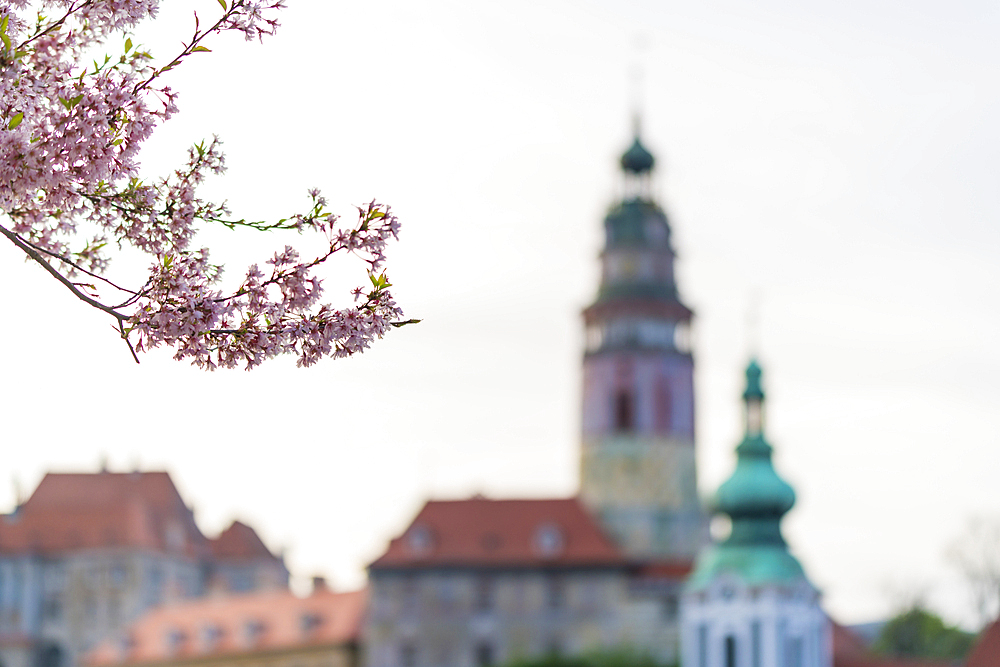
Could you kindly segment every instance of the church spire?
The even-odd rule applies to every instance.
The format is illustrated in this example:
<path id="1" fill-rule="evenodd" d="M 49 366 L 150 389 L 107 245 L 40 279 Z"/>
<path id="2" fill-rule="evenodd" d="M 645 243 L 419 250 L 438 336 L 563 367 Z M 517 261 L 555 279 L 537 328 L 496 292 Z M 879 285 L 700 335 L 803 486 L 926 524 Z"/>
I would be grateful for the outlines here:
<path id="1" fill-rule="evenodd" d="M 627 173 L 638 175 L 646 174 L 652 170 L 655 164 L 655 158 L 641 142 L 637 121 L 633 143 L 631 145 L 620 158 L 620 163 L 623 170 Z"/>
<path id="2" fill-rule="evenodd" d="M 736 451 L 738 459 L 734 473 L 718 490 L 715 497 L 715 509 L 729 516 L 732 521 L 732 531 L 726 543 L 734 545 L 785 544 L 780 531 L 780 519 L 794 506 L 795 496 L 793 489 L 777 475 L 772 464 L 772 448 L 766 441 L 763 430 L 763 408 L 764 394 L 761 383 L 761 370 L 756 360 L 752 360 L 746 370 L 746 388 L 743 394 L 746 429 L 745 436 Z"/>
<path id="3" fill-rule="evenodd" d="M 695 589 L 703 586 L 722 573 L 731 572 L 750 584 L 780 581 L 804 577 L 801 566 L 789 551 L 780 529 L 781 518 L 795 505 L 795 492 L 776 472 L 772 464 L 772 448 L 764 436 L 764 393 L 761 381 L 762 370 L 756 360 L 751 360 L 746 370 L 746 385 L 743 394 L 746 433 L 736 449 L 737 463 L 732 475 L 716 492 L 712 504 L 713 512 L 727 515 L 731 520 L 730 536 L 701 555 L 688 587 Z"/>

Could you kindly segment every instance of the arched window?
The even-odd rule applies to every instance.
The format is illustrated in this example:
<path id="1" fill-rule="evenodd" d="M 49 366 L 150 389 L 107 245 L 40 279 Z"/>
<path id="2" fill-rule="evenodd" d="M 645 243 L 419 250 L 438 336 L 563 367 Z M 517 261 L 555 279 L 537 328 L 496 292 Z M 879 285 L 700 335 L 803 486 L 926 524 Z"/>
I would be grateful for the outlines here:
<path id="1" fill-rule="evenodd" d="M 736 650 L 737 646 L 735 636 L 730 635 L 725 638 L 724 654 L 725 652 L 725 667 L 737 667 L 737 654 Z"/>
<path id="2" fill-rule="evenodd" d="M 481 642 L 477 644 L 475 651 L 475 664 L 479 667 L 493 667 L 495 659 L 493 646 L 488 642 Z"/>
<path id="3" fill-rule="evenodd" d="M 655 417 L 655 426 L 657 434 L 670 434 L 672 423 L 672 396 L 668 379 L 665 377 L 659 377 L 656 383 L 654 393 Z"/>
<path id="4" fill-rule="evenodd" d="M 615 397 L 614 408 L 614 418 L 615 430 L 620 433 L 631 433 L 634 429 L 634 406 L 633 397 L 630 392 L 624 390 L 619 392 Z"/>
<path id="5" fill-rule="evenodd" d="M 37 655 L 36 660 L 37 667 L 60 667 L 64 664 L 63 651 L 58 645 L 50 644 L 42 649 Z"/>

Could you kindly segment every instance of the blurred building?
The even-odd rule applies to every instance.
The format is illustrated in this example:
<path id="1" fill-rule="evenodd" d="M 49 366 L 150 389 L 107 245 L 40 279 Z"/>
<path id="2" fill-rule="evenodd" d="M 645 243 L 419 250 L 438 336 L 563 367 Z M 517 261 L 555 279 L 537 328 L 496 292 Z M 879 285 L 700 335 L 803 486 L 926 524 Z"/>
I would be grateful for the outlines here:
<path id="1" fill-rule="evenodd" d="M 682 667 L 736 667 L 740 665 L 760 667 L 832 667 L 834 650 L 833 626 L 820 605 L 820 592 L 810 583 L 797 559 L 792 556 L 781 533 L 780 521 L 796 502 L 793 489 L 776 474 L 771 462 L 772 448 L 764 437 L 764 396 L 759 365 L 753 360 L 746 369 L 746 389 L 743 394 L 746 435 L 737 448 L 737 466 L 731 477 L 720 486 L 712 502 L 714 511 L 729 517 L 732 525 L 728 537 L 702 552 L 686 585 L 682 605 Z"/>
<path id="2" fill-rule="evenodd" d="M 269 551 L 250 527 L 236 522 L 214 540 L 203 535 L 168 474 L 164 472 L 47 474 L 29 499 L 18 506 L 14 513 L 0 517 L 0 659 L 4 667 L 74 667 L 82 654 L 153 607 L 165 602 L 200 596 L 211 590 L 243 591 L 287 587 L 288 573 L 282 559 Z"/>
<path id="3" fill-rule="evenodd" d="M 970 652 L 965 663 L 965 667 L 1000 667 L 1000 618 L 985 628 Z M 837 665 L 834 667 L 856 667 L 853 665 Z"/>
<path id="4" fill-rule="evenodd" d="M 605 646 L 659 643 L 671 654 L 676 648 L 671 609 L 664 611 L 658 598 L 663 577 L 673 581 L 686 574 L 687 568 L 657 572 L 635 565 L 604 533 L 584 506 L 577 499 L 494 500 L 479 497 L 467 500 L 428 502 L 402 536 L 392 540 L 386 553 L 369 567 L 369 582 L 372 593 L 365 638 L 367 665 L 412 667 L 418 665 L 452 666 L 501 664 L 512 659 L 551 652 L 574 653 Z"/>
<path id="5" fill-rule="evenodd" d="M 571 654 L 628 644 L 667 662 L 678 658 L 678 599 L 694 555 L 708 542 L 708 522 L 696 493 L 693 370 L 689 333 L 692 312 L 680 300 L 674 274 L 674 254 L 667 217 L 651 196 L 651 175 L 655 160 L 637 136 L 621 159 L 624 197 L 606 215 L 601 284 L 595 302 L 584 311 L 587 345 L 584 357 L 580 496 L 572 499 L 492 500 L 483 498 L 427 503 L 406 531 L 368 568 L 372 602 L 366 629 L 366 664 L 372 667 L 465 667 L 494 664 L 553 651 Z"/>
<path id="6" fill-rule="evenodd" d="M 277 590 L 231 596 L 216 596 L 165 606 L 151 611 L 119 633 L 118 637 L 102 642 L 85 660 L 86 667 L 106 667 L 154 665 L 168 667 L 357 667 L 358 636 L 367 596 L 365 591 L 334 593 L 321 584 L 314 587 L 313 594 L 306 598 L 296 597 L 287 590 Z"/>
<path id="7" fill-rule="evenodd" d="M 605 242 L 601 257 L 601 280 L 596 301 L 585 310 L 586 346 L 583 364 L 583 394 L 580 496 L 626 553 L 637 558 L 692 558 L 708 540 L 708 523 L 697 494 L 694 420 L 693 362 L 690 346 L 691 311 L 679 298 L 674 269 L 675 258 L 667 216 L 651 196 L 651 174 L 656 160 L 642 144 L 637 134 L 632 145 L 621 158 L 624 198 L 614 205 L 604 220 Z"/>

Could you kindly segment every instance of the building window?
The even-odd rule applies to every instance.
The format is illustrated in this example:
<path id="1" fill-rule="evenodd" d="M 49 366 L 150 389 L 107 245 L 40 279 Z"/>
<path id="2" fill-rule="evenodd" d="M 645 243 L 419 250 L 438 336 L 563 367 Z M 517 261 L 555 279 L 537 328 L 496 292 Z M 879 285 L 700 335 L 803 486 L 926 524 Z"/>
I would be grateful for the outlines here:
<path id="1" fill-rule="evenodd" d="M 565 584 L 562 578 L 557 575 L 550 575 L 546 580 L 546 607 L 553 610 L 565 607 Z"/>
<path id="2" fill-rule="evenodd" d="M 167 652 L 168 655 L 173 656 L 180 652 L 182 649 L 186 640 L 186 635 L 182 630 L 175 628 L 167 631 L 165 641 Z"/>
<path id="3" fill-rule="evenodd" d="M 665 621 L 673 621 L 677 619 L 679 607 L 678 595 L 674 594 L 669 594 L 663 599 L 662 608 L 662 615 Z"/>
<path id="4" fill-rule="evenodd" d="M 484 575 L 477 580 L 474 605 L 477 612 L 487 612 L 493 610 L 495 603 L 495 586 L 492 577 Z"/>
<path id="5" fill-rule="evenodd" d="M 803 653 L 803 641 L 801 637 L 793 637 L 788 639 L 785 646 L 785 667 L 803 667 L 804 658 Z"/>
<path id="6" fill-rule="evenodd" d="M 300 629 L 303 635 L 309 636 L 322 624 L 323 618 L 321 615 L 315 612 L 305 612 L 300 617 Z"/>
<path id="7" fill-rule="evenodd" d="M 265 632 L 266 627 L 262 621 L 258 620 L 249 620 L 244 623 L 243 631 L 245 644 L 248 646 L 256 646 L 261 640 Z"/>
<path id="8" fill-rule="evenodd" d="M 62 599 L 60 593 L 49 593 L 43 601 L 43 615 L 46 620 L 58 621 L 62 616 Z"/>
<path id="9" fill-rule="evenodd" d="M 415 525 L 409 531 L 406 538 L 408 548 L 413 555 L 419 557 L 424 557 L 428 555 L 432 552 L 434 545 L 434 538 L 432 532 L 428 527 L 421 525 Z"/>
<path id="10" fill-rule="evenodd" d="M 672 397 L 670 387 L 667 378 L 663 377 L 657 379 L 655 389 L 655 422 L 657 434 L 669 434 L 672 426 Z"/>
<path id="11" fill-rule="evenodd" d="M 698 635 L 698 667 L 708 667 L 708 626 L 705 624 L 700 624 L 697 631 Z"/>
<path id="12" fill-rule="evenodd" d="M 147 606 L 155 606 L 159 604 L 162 599 L 164 575 L 163 571 L 158 565 L 154 565 L 149 570 L 147 575 L 145 596 Z"/>
<path id="13" fill-rule="evenodd" d="M 633 398 L 630 392 L 626 391 L 621 391 L 616 395 L 614 404 L 615 430 L 622 433 L 628 433 L 634 431 L 634 411 Z"/>
<path id="14" fill-rule="evenodd" d="M 736 638 L 731 635 L 725 638 L 724 652 L 725 656 L 725 667 L 737 667 L 737 650 Z"/>
<path id="15" fill-rule="evenodd" d="M 48 645 L 37 654 L 37 667 L 62 667 L 64 663 L 63 651 L 58 645 Z"/>
<path id="16" fill-rule="evenodd" d="M 751 625 L 751 667 L 761 667 L 761 625 L 760 621 L 753 621 Z"/>
<path id="17" fill-rule="evenodd" d="M 240 569 L 231 571 L 229 585 L 231 592 L 249 592 L 255 589 L 254 571 L 245 569 Z"/>
<path id="18" fill-rule="evenodd" d="M 401 667 L 415 667 L 417 656 L 416 647 L 410 642 L 405 642 L 400 647 L 400 663 Z"/>
<path id="19" fill-rule="evenodd" d="M 118 595 L 112 594 L 108 596 L 107 603 L 107 609 L 108 619 L 111 625 L 116 626 L 119 624 L 121 611 L 121 602 Z"/>
<path id="20" fill-rule="evenodd" d="M 217 649 L 223 635 L 223 631 L 221 627 L 217 625 L 206 625 L 201 628 L 201 648 L 203 652 L 211 652 Z"/>
<path id="21" fill-rule="evenodd" d="M 495 658 L 493 646 L 487 642 L 481 642 L 476 645 L 475 652 L 475 664 L 479 667 L 493 667 Z"/>
<path id="22" fill-rule="evenodd" d="M 533 545 L 537 551 L 541 556 L 550 558 L 558 555 L 563 551 L 564 543 L 563 532 L 559 527 L 553 523 L 543 523 L 536 528 L 533 541 Z"/>
<path id="23" fill-rule="evenodd" d="M 411 574 L 405 574 L 401 584 L 402 612 L 411 614 L 416 612 L 418 605 L 418 590 L 416 578 Z"/>

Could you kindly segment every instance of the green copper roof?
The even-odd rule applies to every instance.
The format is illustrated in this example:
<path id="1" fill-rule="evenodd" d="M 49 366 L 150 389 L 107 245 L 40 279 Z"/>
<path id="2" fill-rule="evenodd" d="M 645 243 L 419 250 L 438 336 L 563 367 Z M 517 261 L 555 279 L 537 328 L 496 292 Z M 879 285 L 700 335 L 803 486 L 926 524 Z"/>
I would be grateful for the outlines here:
<path id="1" fill-rule="evenodd" d="M 749 364 L 746 370 L 746 378 L 747 382 L 746 389 L 743 395 L 744 400 L 754 399 L 762 401 L 764 398 L 764 393 L 761 384 L 761 370 L 755 358 Z"/>
<path id="2" fill-rule="evenodd" d="M 637 247 L 653 249 L 670 249 L 670 227 L 664 211 L 655 203 L 641 198 L 632 198 L 621 202 L 613 207 L 605 218 L 606 243 L 605 250 L 620 247 Z"/>
<path id="3" fill-rule="evenodd" d="M 687 583 L 688 590 L 695 590 L 707 587 L 717 575 L 727 572 L 735 573 L 745 584 L 750 586 L 794 580 L 805 576 L 802 566 L 788 551 L 784 546 L 757 545 L 753 546 L 718 545 L 703 552 L 696 561 L 695 569 Z"/>
<path id="4" fill-rule="evenodd" d="M 638 174 L 651 171 L 655 163 L 655 158 L 642 144 L 638 136 L 636 136 L 633 143 L 625 153 L 621 157 L 620 162 L 623 170 Z"/>
<path id="5" fill-rule="evenodd" d="M 699 558 L 687 585 L 691 589 L 703 588 L 719 575 L 730 572 L 749 584 L 773 583 L 804 577 L 802 567 L 789 552 L 780 530 L 780 520 L 795 503 L 795 490 L 777 475 L 771 462 L 772 448 L 767 442 L 762 431 L 762 402 L 764 394 L 760 382 L 761 370 L 756 361 L 751 361 L 746 371 L 747 387 L 743 394 L 747 420 L 747 431 L 737 450 L 737 466 L 731 477 L 719 487 L 712 502 L 712 511 L 728 515 L 732 522 L 732 531 L 726 540 L 707 549 Z"/>

